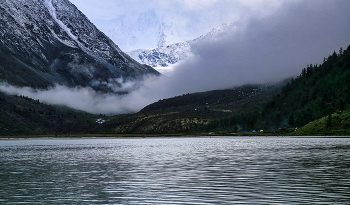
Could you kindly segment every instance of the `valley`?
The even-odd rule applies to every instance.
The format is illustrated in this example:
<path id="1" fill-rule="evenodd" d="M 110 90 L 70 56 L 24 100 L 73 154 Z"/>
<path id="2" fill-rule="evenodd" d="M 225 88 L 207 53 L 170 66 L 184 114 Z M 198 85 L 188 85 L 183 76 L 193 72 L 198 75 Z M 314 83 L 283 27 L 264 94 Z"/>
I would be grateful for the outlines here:
<path id="1" fill-rule="evenodd" d="M 271 135 L 297 134 L 310 135 L 349 135 L 348 111 L 350 110 L 350 47 L 333 53 L 323 60 L 322 64 L 308 64 L 306 68 L 299 68 L 302 74 L 272 83 L 247 83 L 243 85 L 227 87 L 227 89 L 182 94 L 178 96 L 164 99 L 150 104 L 135 112 L 123 112 L 128 114 L 109 115 L 88 113 L 79 108 L 73 109 L 66 106 L 50 105 L 24 95 L 16 96 L 4 91 L 0 93 L 0 136 L 54 136 L 59 135 L 92 136 L 96 135 L 111 136 L 174 135 L 201 135 L 210 133 L 220 135 L 251 135 L 253 130 L 265 130 L 262 134 Z M 49 89 L 58 85 L 83 92 L 89 89 L 94 91 L 92 96 L 104 100 L 108 99 L 107 95 L 120 96 L 109 101 L 117 104 L 121 98 L 133 93 L 136 89 L 131 84 L 136 83 L 137 88 L 144 86 L 142 80 L 150 76 L 157 78 L 162 75 L 152 67 L 170 67 L 192 56 L 191 47 L 197 42 L 210 42 L 213 46 L 217 39 L 224 38 L 227 34 L 235 31 L 235 25 L 225 24 L 194 40 L 160 47 L 152 50 L 141 49 L 128 53 L 123 52 L 112 40 L 99 30 L 72 4 L 68 0 L 22 1 L 9 0 L 0 2 L 0 77 L 1 85 L 11 85 L 37 93 L 41 90 Z M 259 73 L 252 71 L 259 80 Z M 130 90 L 124 90 L 124 86 L 130 86 Z M 208 70 L 214 74 L 217 70 Z M 221 76 L 231 80 L 230 76 Z M 204 76 L 210 81 L 210 76 Z M 276 73 L 276 79 L 280 78 Z M 223 59 L 222 55 L 217 58 Z M 131 101 L 123 102 L 135 103 Z"/>

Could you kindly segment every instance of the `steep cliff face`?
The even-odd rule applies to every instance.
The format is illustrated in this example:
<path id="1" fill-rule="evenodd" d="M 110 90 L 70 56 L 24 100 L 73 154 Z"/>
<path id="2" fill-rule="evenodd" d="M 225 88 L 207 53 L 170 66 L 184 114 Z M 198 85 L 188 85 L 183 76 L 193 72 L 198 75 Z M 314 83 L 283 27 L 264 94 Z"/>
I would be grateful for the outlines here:
<path id="1" fill-rule="evenodd" d="M 158 72 L 148 66 L 140 64 L 121 51 L 107 36 L 100 31 L 72 4 L 67 0 L 28 0 L 24 1 L 12 0 L 4 0 L 0 2 L 0 80 L 20 86 L 45 87 L 56 84 L 60 84 L 72 87 L 75 86 L 90 86 L 98 90 L 102 90 L 107 91 L 106 82 L 117 82 L 113 79 L 134 80 L 148 74 L 158 75 Z"/>

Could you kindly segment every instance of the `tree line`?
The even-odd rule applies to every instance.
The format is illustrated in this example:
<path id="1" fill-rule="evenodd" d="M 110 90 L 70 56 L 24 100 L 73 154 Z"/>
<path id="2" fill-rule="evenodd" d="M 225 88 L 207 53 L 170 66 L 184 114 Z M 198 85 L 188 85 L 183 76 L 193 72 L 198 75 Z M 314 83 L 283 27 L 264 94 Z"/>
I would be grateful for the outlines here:
<path id="1" fill-rule="evenodd" d="M 323 64 L 310 64 L 303 68 L 299 76 L 293 78 L 283 87 L 281 92 L 273 97 L 265 104 L 261 110 L 223 118 L 212 122 L 204 129 L 209 130 L 227 130 L 232 131 L 260 129 L 270 130 L 285 127 L 301 127 L 314 120 L 330 115 L 332 113 L 350 109 L 350 45 L 346 50 L 340 49 L 338 53 L 334 52 L 323 60 Z"/>

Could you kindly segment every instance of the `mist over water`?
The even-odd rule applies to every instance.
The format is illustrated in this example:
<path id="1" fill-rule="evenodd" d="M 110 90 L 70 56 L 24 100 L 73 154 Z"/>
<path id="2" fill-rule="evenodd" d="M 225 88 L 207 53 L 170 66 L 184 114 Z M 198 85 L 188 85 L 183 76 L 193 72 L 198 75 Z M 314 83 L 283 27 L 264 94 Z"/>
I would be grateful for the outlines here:
<path id="1" fill-rule="evenodd" d="M 219 40 L 211 42 L 198 42 L 192 46 L 193 56 L 174 67 L 172 72 L 158 78 L 145 78 L 142 85 L 127 95 L 120 96 L 112 94 L 101 94 L 89 88 L 69 88 L 59 85 L 48 90 L 34 90 L 30 88 L 20 88 L 5 84 L 0 85 L 0 90 L 7 93 L 27 96 L 51 104 L 58 104 L 93 113 L 111 114 L 136 112 L 145 106 L 161 99 L 188 93 L 218 89 L 223 89 L 253 83 L 268 83 L 280 81 L 288 77 L 294 77 L 300 74 L 302 68 L 309 64 L 322 63 L 322 59 L 341 47 L 345 49 L 350 43 L 350 1 L 338 0 L 330 1 L 321 0 L 317 1 L 306 1 L 286 2 L 273 14 L 261 16 L 255 16 L 252 12 L 235 24 L 237 28 L 235 32 Z"/>

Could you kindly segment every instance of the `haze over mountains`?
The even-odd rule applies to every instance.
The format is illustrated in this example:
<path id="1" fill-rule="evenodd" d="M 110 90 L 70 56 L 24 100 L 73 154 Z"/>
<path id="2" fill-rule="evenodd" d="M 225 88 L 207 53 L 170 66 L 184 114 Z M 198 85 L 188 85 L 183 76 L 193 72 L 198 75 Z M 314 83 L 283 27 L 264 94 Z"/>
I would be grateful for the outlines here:
<path id="1" fill-rule="evenodd" d="M 167 1 L 156 1 L 152 0 L 148 1 L 136 0 L 130 1 L 110 0 L 97 2 L 89 0 L 71 0 L 80 9 L 107 35 L 124 51 L 129 52 L 136 49 L 151 49 L 189 40 L 194 39 L 210 31 L 211 29 L 231 20 L 236 19 L 237 13 L 231 11 L 239 9 L 236 7 L 230 7 L 231 12 L 227 15 L 213 15 L 213 10 L 217 11 L 223 9 L 219 1 L 215 7 L 212 6 L 208 7 L 207 2 L 194 0 L 190 1 L 179 1 L 175 0 Z"/>
<path id="2" fill-rule="evenodd" d="M 191 45 L 192 56 L 175 67 L 170 77 L 158 80 L 153 87 L 148 86 L 148 95 L 157 95 L 153 98 L 161 99 L 181 94 L 233 87 L 248 84 L 254 84 L 274 82 L 290 77 L 297 76 L 301 69 L 310 63 L 321 63 L 323 58 L 339 48 L 347 46 L 350 39 L 350 14 L 346 11 L 350 6 L 350 2 L 340 0 L 336 1 L 319 1 L 315 2 L 307 1 L 301 1 L 284 3 L 276 13 L 262 17 L 253 15 L 236 23 L 235 31 L 218 40 L 210 42 L 197 42 Z"/>
<path id="3" fill-rule="evenodd" d="M 141 0 L 123 1 L 125 0 L 71 0 L 91 21 L 115 42 L 122 50 L 127 52 L 137 49 L 152 49 L 164 44 L 164 46 L 194 39 L 209 32 L 213 29 L 227 22 L 236 22 L 253 15 L 257 17 L 262 17 L 270 15 L 280 9 L 283 4 L 290 2 L 297 2 L 294 0 L 233 0 L 228 1 L 216 0 L 170 0 L 166 1 L 152 0 L 145 1 Z"/>
<path id="4" fill-rule="evenodd" d="M 347 47 L 349 40 L 350 16 L 348 10 L 350 2 L 342 0 L 313 2 L 307 1 L 285 2 L 275 11 L 266 15 L 255 15 L 251 12 L 234 24 L 235 32 L 229 33 L 223 37 L 214 41 L 198 41 L 189 45 L 191 56 L 175 67 L 171 75 L 166 77 L 144 78 L 150 74 L 158 75 L 155 70 L 147 66 L 139 64 L 124 53 L 107 37 L 102 33 L 73 5 L 68 0 L 36 1 L 22 1 L 8 0 L 0 3 L 1 13 L 1 43 L 2 80 L 13 85 L 4 84 L 0 86 L 0 90 L 13 94 L 24 95 L 51 104 L 59 104 L 94 113 L 122 113 L 135 112 L 149 104 L 161 99 L 194 92 L 230 88 L 250 83 L 261 84 L 280 81 L 288 77 L 298 75 L 301 68 L 310 63 L 321 62 L 323 57 L 342 46 Z M 107 94 L 111 91 L 123 93 L 126 95 Z"/>

